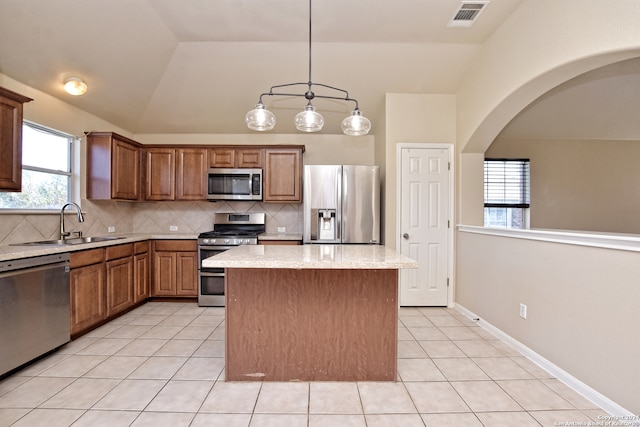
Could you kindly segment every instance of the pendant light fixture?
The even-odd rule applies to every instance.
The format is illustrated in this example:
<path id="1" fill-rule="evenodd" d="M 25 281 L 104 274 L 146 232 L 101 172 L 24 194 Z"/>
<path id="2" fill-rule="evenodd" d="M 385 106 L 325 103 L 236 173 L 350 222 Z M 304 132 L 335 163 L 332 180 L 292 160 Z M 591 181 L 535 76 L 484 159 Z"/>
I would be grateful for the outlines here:
<path id="1" fill-rule="evenodd" d="M 316 98 L 325 99 L 340 100 L 354 103 L 355 107 L 351 115 L 343 120 L 342 127 L 344 134 L 354 136 L 367 135 L 371 128 L 371 122 L 360 113 L 357 100 L 350 97 L 346 90 L 319 83 L 313 83 L 311 79 L 312 61 L 311 49 L 312 27 L 311 0 L 309 0 L 309 77 L 307 83 L 290 83 L 272 86 L 269 91 L 261 94 L 258 102 L 254 109 L 248 112 L 245 117 L 245 121 L 249 129 L 257 131 L 268 131 L 274 129 L 276 122 L 275 115 L 267 109 L 262 100 L 263 96 L 303 97 L 307 99 L 307 103 L 303 111 L 297 114 L 295 118 L 295 125 L 298 130 L 306 132 L 317 132 L 321 130 L 324 124 L 324 119 L 321 114 L 315 111 L 312 100 Z M 307 86 L 306 93 L 294 93 L 276 92 L 282 88 L 301 85 Z M 331 95 L 318 95 L 313 90 L 314 86 L 342 93 Z"/>

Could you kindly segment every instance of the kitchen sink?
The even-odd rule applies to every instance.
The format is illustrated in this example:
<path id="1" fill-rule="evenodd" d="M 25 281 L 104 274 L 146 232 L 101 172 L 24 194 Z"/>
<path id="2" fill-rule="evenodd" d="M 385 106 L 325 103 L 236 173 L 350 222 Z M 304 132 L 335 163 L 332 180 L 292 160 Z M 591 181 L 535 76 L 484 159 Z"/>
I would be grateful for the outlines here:
<path id="1" fill-rule="evenodd" d="M 84 237 L 61 239 L 57 239 L 31 242 L 12 244 L 15 245 L 73 245 L 89 243 L 93 243 L 109 241 L 123 239 L 126 237 L 107 236 L 103 237 Z"/>

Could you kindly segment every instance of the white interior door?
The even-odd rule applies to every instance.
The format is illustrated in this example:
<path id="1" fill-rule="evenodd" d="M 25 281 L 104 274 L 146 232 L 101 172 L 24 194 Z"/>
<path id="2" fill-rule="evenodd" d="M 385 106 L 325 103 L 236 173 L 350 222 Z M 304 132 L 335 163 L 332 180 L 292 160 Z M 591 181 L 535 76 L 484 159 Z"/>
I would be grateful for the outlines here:
<path id="1" fill-rule="evenodd" d="M 399 197 L 400 201 L 399 243 L 401 253 L 418 261 L 419 265 L 417 269 L 400 270 L 400 306 L 448 306 L 449 247 L 450 225 L 450 156 L 448 148 L 401 148 L 401 161 Z"/>

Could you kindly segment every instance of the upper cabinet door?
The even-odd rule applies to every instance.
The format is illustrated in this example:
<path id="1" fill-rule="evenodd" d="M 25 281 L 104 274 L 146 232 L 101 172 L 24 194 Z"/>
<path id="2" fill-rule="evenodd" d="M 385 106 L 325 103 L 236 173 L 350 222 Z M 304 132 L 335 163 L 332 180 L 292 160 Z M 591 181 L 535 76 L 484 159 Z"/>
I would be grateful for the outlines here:
<path id="1" fill-rule="evenodd" d="M 176 200 L 206 200 L 207 186 L 207 150 L 194 148 L 176 149 Z"/>
<path id="2" fill-rule="evenodd" d="M 264 178 L 264 187 L 263 198 L 265 202 L 287 202 L 302 203 L 302 174 L 301 170 L 302 166 L 302 149 L 265 149 L 265 155 Z"/>
<path id="3" fill-rule="evenodd" d="M 32 100 L 32 99 L 0 87 L 0 190 L 11 191 L 21 191 L 22 163 L 22 136 L 23 104 Z"/>
<path id="4" fill-rule="evenodd" d="M 112 186 L 111 190 L 113 199 L 136 200 L 140 199 L 140 149 L 136 146 L 114 137 L 112 151 Z"/>
<path id="5" fill-rule="evenodd" d="M 88 199 L 109 200 L 107 199 L 136 201 L 141 199 L 141 180 L 140 165 L 141 147 L 137 142 L 111 132 L 92 132 L 87 135 L 87 177 L 86 190 Z"/>
<path id="6" fill-rule="evenodd" d="M 235 168 L 235 150 L 232 148 L 213 148 L 209 150 L 208 156 L 209 158 L 208 166 L 212 168 Z"/>
<path id="7" fill-rule="evenodd" d="M 237 168 L 262 168 L 263 162 L 263 154 L 264 150 L 260 149 L 235 149 L 235 164 Z"/>
<path id="8" fill-rule="evenodd" d="M 145 199 L 157 201 L 164 200 L 175 200 L 175 167 L 176 163 L 175 158 L 176 154 L 176 150 L 172 148 L 148 148 L 146 151 L 146 174 Z"/>

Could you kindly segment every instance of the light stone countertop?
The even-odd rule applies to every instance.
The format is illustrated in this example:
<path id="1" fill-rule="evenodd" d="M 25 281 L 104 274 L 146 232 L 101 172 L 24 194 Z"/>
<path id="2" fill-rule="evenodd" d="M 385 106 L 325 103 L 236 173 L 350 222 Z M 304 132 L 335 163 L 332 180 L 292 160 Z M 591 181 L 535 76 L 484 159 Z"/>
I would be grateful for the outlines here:
<path id="1" fill-rule="evenodd" d="M 34 257 L 59 253 L 68 253 L 76 251 L 85 250 L 146 240 L 197 240 L 197 234 L 143 234 L 112 234 L 105 236 L 91 236 L 94 237 L 121 237 L 116 240 L 68 245 L 0 245 L 0 261 L 8 261 L 18 259 Z"/>
<path id="2" fill-rule="evenodd" d="M 236 247 L 202 261 L 202 266 L 206 268 L 273 268 L 296 269 L 394 269 L 415 268 L 419 267 L 416 261 L 389 248 L 379 245 L 327 245 L 245 245 Z"/>
<path id="3" fill-rule="evenodd" d="M 271 240 L 271 241 L 276 240 L 276 241 L 280 240 L 285 241 L 283 240 L 292 241 L 302 241 L 303 237 L 301 233 L 263 233 L 258 236 L 258 241 L 262 240 L 266 241 Z"/>

